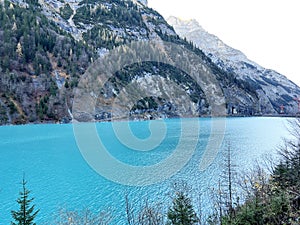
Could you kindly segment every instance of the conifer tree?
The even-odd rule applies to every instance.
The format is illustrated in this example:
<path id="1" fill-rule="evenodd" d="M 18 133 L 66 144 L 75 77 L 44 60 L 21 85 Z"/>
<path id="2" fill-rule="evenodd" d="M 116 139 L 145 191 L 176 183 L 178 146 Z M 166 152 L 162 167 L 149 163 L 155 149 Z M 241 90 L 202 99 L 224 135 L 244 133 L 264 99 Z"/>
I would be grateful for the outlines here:
<path id="1" fill-rule="evenodd" d="M 35 225 L 37 224 L 33 221 L 37 215 L 39 211 L 40 210 L 35 210 L 35 205 L 31 204 L 34 199 L 35 198 L 30 198 L 29 195 L 30 191 L 26 188 L 26 183 L 27 183 L 23 177 L 22 184 L 22 189 L 20 192 L 20 197 L 16 200 L 19 205 L 19 210 L 17 211 L 12 210 L 11 213 L 14 220 L 15 221 L 10 223 L 13 225 Z"/>
<path id="2" fill-rule="evenodd" d="M 184 192 L 181 191 L 176 193 L 176 196 L 173 201 L 173 205 L 169 210 L 167 215 L 169 224 L 174 225 L 192 225 L 197 223 L 198 219 L 196 214 L 194 210 L 190 199 Z"/>

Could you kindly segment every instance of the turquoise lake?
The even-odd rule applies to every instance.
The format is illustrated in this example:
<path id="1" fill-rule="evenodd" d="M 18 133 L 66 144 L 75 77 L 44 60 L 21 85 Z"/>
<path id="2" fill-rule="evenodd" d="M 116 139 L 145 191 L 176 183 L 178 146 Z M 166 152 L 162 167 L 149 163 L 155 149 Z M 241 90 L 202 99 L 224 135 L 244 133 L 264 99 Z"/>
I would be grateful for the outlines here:
<path id="1" fill-rule="evenodd" d="M 193 190 L 191 194 L 196 200 L 202 194 L 202 205 L 209 205 L 209 192 L 218 181 L 224 159 L 224 152 L 230 144 L 234 163 L 239 170 L 250 168 L 255 164 L 255 160 L 259 159 L 268 154 L 275 155 L 278 147 L 282 142 L 282 137 L 290 137 L 287 128 L 289 119 L 279 118 L 252 117 L 254 118 L 227 118 L 224 139 L 216 157 L 211 165 L 204 171 L 199 171 L 199 165 L 210 136 L 211 126 L 211 119 L 207 118 L 179 119 L 171 119 L 165 120 L 166 136 L 162 142 L 152 151 L 135 151 L 122 144 L 115 135 L 111 122 L 96 124 L 97 131 L 112 156 L 125 164 L 136 166 L 147 166 L 155 164 L 167 158 L 174 150 L 179 143 L 180 127 L 183 123 L 192 128 L 196 123 L 200 123 L 200 131 L 195 152 L 185 166 L 173 176 L 163 181 L 148 186 L 129 186 L 114 182 L 100 175 L 90 167 L 83 157 L 78 147 L 74 136 L 72 124 L 68 124 L 9 126 L 0 127 L 0 224 L 10 224 L 11 218 L 10 211 L 18 209 L 16 201 L 21 187 L 20 183 L 24 174 L 27 181 L 27 186 L 31 191 L 31 196 L 35 198 L 34 203 L 40 211 L 36 219 L 37 224 L 55 224 L 55 219 L 61 209 L 72 210 L 81 210 L 87 208 L 94 212 L 98 212 L 103 210 L 111 212 L 115 218 L 112 224 L 126 224 L 125 209 L 125 195 L 128 194 L 130 202 L 138 207 L 144 199 L 155 202 L 163 202 L 167 207 L 170 201 L 170 195 L 174 182 L 186 182 Z M 129 122 L 132 133 L 141 139 L 146 139 L 150 134 L 148 121 Z M 124 176 L 119 170 L 120 176 Z"/>

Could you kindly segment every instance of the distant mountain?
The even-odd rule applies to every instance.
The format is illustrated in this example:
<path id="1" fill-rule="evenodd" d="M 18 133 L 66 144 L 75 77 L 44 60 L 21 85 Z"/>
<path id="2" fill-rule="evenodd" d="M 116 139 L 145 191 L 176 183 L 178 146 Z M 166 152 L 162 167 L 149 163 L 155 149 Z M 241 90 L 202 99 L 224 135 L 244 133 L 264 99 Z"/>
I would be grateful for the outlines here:
<path id="1" fill-rule="evenodd" d="M 137 41 L 144 41 L 155 40 L 161 43 L 159 54 L 163 55 L 167 48 L 162 41 L 175 44 L 191 51 L 200 58 L 202 63 L 218 81 L 226 98 L 228 114 L 247 115 L 274 114 L 280 113 L 280 106 L 284 104 L 286 113 L 295 113 L 297 108 L 292 96 L 300 94 L 299 88 L 284 77 L 271 70 L 265 70 L 257 65 L 245 59 L 241 60 L 242 54 L 232 50 L 232 58 L 237 57 L 236 61 L 229 60 L 230 50 L 222 59 L 216 51 L 207 52 L 205 46 L 213 46 L 213 38 L 206 39 L 211 42 L 197 48 L 191 42 L 179 37 L 172 27 L 164 19 L 159 13 L 147 6 L 147 0 L 5 0 L 0 2 L 0 124 L 40 123 L 51 122 L 70 122 L 73 116 L 72 107 L 74 100 L 74 91 L 83 75 L 92 62 L 119 46 Z M 157 62 L 146 62 L 138 65 L 132 65 L 117 72 L 115 77 L 107 82 L 101 93 L 106 102 L 113 102 L 124 86 L 131 82 L 137 83 L 149 91 L 149 96 L 136 102 L 129 111 L 130 119 L 135 119 L 186 116 L 205 116 L 210 115 L 211 107 L 203 89 L 184 72 L 169 65 Z M 111 120 L 111 108 L 102 102 L 98 102 L 95 113 L 89 116 L 88 120 Z M 174 100 L 174 89 L 167 84 L 174 82 L 184 93 L 178 98 Z M 194 25 L 187 25 L 186 33 L 190 28 L 197 29 Z M 151 96 L 151 94 L 162 93 L 163 97 Z M 180 26 L 175 25 L 176 30 Z"/>
<path id="2" fill-rule="evenodd" d="M 219 38 L 212 34 L 210 34 L 202 28 L 196 20 L 181 20 L 175 17 L 171 17 L 167 19 L 169 24 L 173 26 L 176 32 L 180 37 L 192 42 L 204 52 L 219 68 L 228 73 L 236 80 L 239 82 L 244 82 L 256 89 L 255 92 L 259 102 L 260 112 L 263 114 L 273 114 L 280 113 L 295 114 L 297 111 L 297 104 L 294 98 L 298 96 L 300 93 L 299 87 L 284 76 L 273 70 L 267 69 L 248 59 L 242 52 L 231 47 L 222 42 Z M 238 92 L 236 96 L 228 96 L 228 104 L 238 110 L 242 107 L 243 97 Z M 284 110 L 282 112 L 282 106 L 284 106 Z"/>

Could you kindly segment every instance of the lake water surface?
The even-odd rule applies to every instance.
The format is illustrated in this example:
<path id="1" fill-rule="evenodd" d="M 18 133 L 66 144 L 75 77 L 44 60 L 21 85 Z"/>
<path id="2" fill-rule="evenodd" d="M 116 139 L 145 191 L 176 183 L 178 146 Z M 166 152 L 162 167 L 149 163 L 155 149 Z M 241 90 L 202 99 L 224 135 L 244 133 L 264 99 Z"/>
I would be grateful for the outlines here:
<path id="1" fill-rule="evenodd" d="M 188 163 L 176 174 L 167 180 L 152 185 L 141 187 L 128 186 L 116 183 L 105 178 L 94 171 L 83 158 L 78 148 L 74 136 L 72 124 L 60 125 L 40 125 L 6 126 L 0 127 L 0 224 L 10 224 L 11 218 L 10 211 L 18 209 L 16 201 L 21 187 L 20 183 L 24 174 L 28 183 L 27 187 L 31 190 L 31 196 L 35 197 L 34 204 L 41 210 L 36 220 L 38 224 L 52 224 L 61 209 L 76 210 L 88 208 L 95 212 L 103 210 L 110 210 L 114 215 L 115 221 L 111 224 L 125 224 L 125 211 L 124 196 L 128 194 L 130 201 L 138 206 L 143 198 L 156 202 L 170 203 L 169 193 L 174 182 L 185 181 L 193 190 L 192 195 L 196 197 L 202 193 L 203 197 L 215 185 L 222 170 L 223 153 L 230 143 L 234 162 L 239 170 L 252 167 L 255 159 L 259 159 L 266 154 L 275 155 L 276 149 L 282 142 L 282 138 L 290 136 L 285 128 L 288 124 L 286 118 L 227 118 L 224 140 L 216 159 L 205 171 L 199 171 L 199 164 L 209 137 L 211 125 L 211 119 L 206 118 L 194 119 L 175 119 L 165 120 L 167 130 L 166 137 L 159 146 L 152 151 L 142 152 L 136 152 L 121 144 L 115 135 L 111 123 L 100 123 L 96 125 L 98 134 L 109 149 L 112 156 L 127 164 L 135 166 L 145 166 L 157 163 L 169 156 L 176 147 L 179 140 L 181 123 L 185 123 L 192 127 L 195 123 L 200 122 L 200 132 L 199 139 L 195 153 Z M 145 138 L 149 136 L 148 121 L 130 122 L 131 131 L 139 138 Z M 209 198 L 204 197 L 202 205 L 208 204 Z"/>

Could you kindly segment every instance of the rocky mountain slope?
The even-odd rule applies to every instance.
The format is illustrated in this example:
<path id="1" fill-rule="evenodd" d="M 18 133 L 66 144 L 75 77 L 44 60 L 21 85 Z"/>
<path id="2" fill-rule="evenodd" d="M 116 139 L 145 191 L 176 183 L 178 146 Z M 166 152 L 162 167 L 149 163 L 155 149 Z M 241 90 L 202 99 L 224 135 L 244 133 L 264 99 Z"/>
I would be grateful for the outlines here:
<path id="1" fill-rule="evenodd" d="M 114 47 L 134 41 L 154 39 L 162 35 L 176 35 L 172 28 L 168 25 L 158 13 L 148 8 L 138 1 L 108 0 L 61 1 L 53 0 L 15 0 L 11 1 L 3 0 L 0 5 L 0 124 L 57 121 L 68 122 L 71 118 L 73 91 L 84 72 L 93 61 Z"/>
<path id="2" fill-rule="evenodd" d="M 169 42 L 190 50 L 201 58 L 201 63 L 212 72 L 218 81 L 226 97 L 228 113 L 232 114 L 234 107 L 237 113 L 244 115 L 265 114 L 270 113 L 275 114 L 279 113 L 278 105 L 284 104 L 289 113 L 294 112 L 297 108 L 291 97 L 300 93 L 298 88 L 285 79 L 278 81 L 278 76 L 266 70 L 264 79 L 257 76 L 236 75 L 231 67 L 220 66 L 228 61 L 217 61 L 209 55 L 204 53 L 190 42 L 179 37 L 174 30 L 163 18 L 160 14 L 146 6 L 148 1 L 122 0 L 5 0 L 0 2 L 0 124 L 15 124 L 33 122 L 69 122 L 72 118 L 72 107 L 74 99 L 74 90 L 87 69 L 97 58 L 102 57 L 116 47 L 136 41 L 147 41 L 152 40 Z M 171 66 L 161 63 L 149 62 L 138 65 L 133 65 L 124 69 L 116 74 L 115 78 L 108 81 L 102 93 L 106 102 L 111 102 L 125 85 L 131 82 L 136 82 L 145 87 L 151 86 L 152 93 L 168 93 L 164 99 L 156 96 L 149 96 L 136 102 L 129 111 L 130 119 L 143 118 L 174 117 L 179 115 L 178 109 L 182 102 L 190 102 L 185 111 L 185 116 L 204 115 L 209 115 L 211 110 L 202 88 L 185 73 Z M 111 116 L 111 111 L 99 101 L 93 119 L 100 120 L 109 120 Z M 171 101 L 173 90 L 165 84 L 172 81 L 179 86 L 187 97 L 182 97 L 181 101 Z M 162 54 L 167 48 L 162 44 L 161 49 Z M 245 69 L 253 65 L 244 64 Z M 265 91 L 276 87 L 276 91 Z"/>
<path id="3" fill-rule="evenodd" d="M 198 47 L 221 69 L 230 74 L 233 78 L 239 82 L 244 82 L 255 88 L 254 92 L 257 97 L 257 102 L 259 109 L 259 113 L 264 114 L 275 114 L 279 113 L 286 114 L 293 114 L 297 113 L 297 103 L 295 100 L 299 94 L 299 87 L 282 75 L 272 70 L 264 68 L 254 62 L 249 60 L 241 51 L 234 49 L 222 42 L 219 38 L 214 35 L 210 34 L 203 29 L 196 20 L 183 21 L 175 17 L 171 17 L 167 19 L 169 24 L 173 26 L 177 34 L 181 37 L 193 42 Z M 252 104 L 242 97 L 237 91 L 233 96 L 228 97 L 228 104 L 232 106 L 238 112 L 246 106 L 250 106 Z"/>

